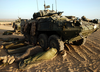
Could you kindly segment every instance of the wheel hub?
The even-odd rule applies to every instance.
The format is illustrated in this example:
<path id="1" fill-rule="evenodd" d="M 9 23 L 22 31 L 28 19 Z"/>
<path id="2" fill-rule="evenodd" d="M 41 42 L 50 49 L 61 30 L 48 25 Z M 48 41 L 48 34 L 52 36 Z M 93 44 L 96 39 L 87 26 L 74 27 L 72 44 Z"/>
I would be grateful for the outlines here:
<path id="1" fill-rule="evenodd" d="M 56 48 L 57 48 L 57 47 L 56 43 L 52 40 L 51 42 L 50 40 L 50 46 Z"/>

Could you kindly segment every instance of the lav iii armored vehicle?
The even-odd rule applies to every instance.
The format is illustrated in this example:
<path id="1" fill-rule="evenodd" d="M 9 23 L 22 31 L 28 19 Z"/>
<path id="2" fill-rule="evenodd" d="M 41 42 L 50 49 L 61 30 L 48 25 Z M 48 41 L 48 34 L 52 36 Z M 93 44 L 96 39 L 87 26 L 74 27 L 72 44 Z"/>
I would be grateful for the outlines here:
<path id="1" fill-rule="evenodd" d="M 23 25 L 29 20 L 25 19 L 22 19 L 20 18 L 16 20 L 12 23 L 12 27 L 13 27 L 15 32 L 18 33 L 16 32 L 23 31 L 21 29 L 23 28 L 20 28 L 24 26 Z"/>
<path id="2" fill-rule="evenodd" d="M 64 45 L 65 43 L 70 44 L 72 44 L 81 45 L 85 43 L 87 36 L 91 34 L 97 30 L 98 30 L 99 26 L 98 22 L 96 21 L 92 21 L 94 20 L 88 21 L 88 20 L 86 21 L 82 19 L 77 18 L 74 16 L 62 16 L 60 15 L 64 12 L 57 12 L 53 10 L 50 10 L 46 9 L 48 10 L 44 9 L 46 10 L 41 10 L 38 12 L 33 14 L 33 18 L 29 21 L 25 25 L 23 29 L 23 33 L 25 37 L 25 39 L 31 43 L 32 44 L 34 44 L 39 43 L 39 44 L 44 50 L 48 48 L 49 47 L 53 47 L 58 49 L 58 51 L 60 51 L 64 50 Z"/>

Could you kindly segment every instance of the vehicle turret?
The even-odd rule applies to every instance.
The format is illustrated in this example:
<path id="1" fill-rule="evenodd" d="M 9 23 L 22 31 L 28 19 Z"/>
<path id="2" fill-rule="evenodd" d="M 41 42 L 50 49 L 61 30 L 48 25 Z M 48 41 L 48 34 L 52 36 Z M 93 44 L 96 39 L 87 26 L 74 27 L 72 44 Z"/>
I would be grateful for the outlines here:
<path id="1" fill-rule="evenodd" d="M 62 16 L 60 15 L 64 12 L 56 12 L 53 10 L 41 10 L 38 12 L 33 14 L 33 18 L 36 19 L 38 17 L 48 17 L 56 15 Z"/>

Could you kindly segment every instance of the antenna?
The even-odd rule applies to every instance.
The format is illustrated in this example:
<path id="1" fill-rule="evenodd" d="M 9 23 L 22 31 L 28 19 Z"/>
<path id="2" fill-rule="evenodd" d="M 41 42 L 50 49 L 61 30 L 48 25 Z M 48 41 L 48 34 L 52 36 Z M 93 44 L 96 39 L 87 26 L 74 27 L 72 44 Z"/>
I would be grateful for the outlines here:
<path id="1" fill-rule="evenodd" d="M 57 1 L 55 0 L 56 11 L 57 13 Z"/>
<path id="2" fill-rule="evenodd" d="M 44 1 L 44 10 L 46 10 L 46 9 L 51 7 L 48 5 L 46 7 L 45 2 L 45 0 Z"/>
<path id="3" fill-rule="evenodd" d="M 44 1 L 44 10 L 46 9 L 45 5 L 46 7 L 45 3 L 45 0 Z"/>
<path id="4" fill-rule="evenodd" d="M 38 4 L 38 0 L 36 0 L 37 2 L 37 11 L 39 11 Z"/>
<path id="5" fill-rule="evenodd" d="M 53 10 L 53 3 L 52 5 L 52 12 Z"/>

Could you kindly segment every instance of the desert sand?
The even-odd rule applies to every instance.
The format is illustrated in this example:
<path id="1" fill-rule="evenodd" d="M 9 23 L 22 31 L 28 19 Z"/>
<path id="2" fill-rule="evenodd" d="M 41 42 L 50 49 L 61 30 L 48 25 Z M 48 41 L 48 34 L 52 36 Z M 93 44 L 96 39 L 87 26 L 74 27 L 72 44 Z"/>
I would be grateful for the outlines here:
<path id="1" fill-rule="evenodd" d="M 26 70 L 22 71 L 18 69 L 18 63 L 14 63 L 10 65 L 3 65 L 5 66 L 0 65 L 0 72 L 100 72 L 100 28 L 99 30 L 92 34 L 93 35 L 88 36 L 87 40 L 85 44 L 86 45 L 79 46 L 71 45 L 67 45 L 66 44 L 67 48 L 65 47 L 66 52 L 66 56 L 64 58 L 60 55 L 57 55 L 54 59 L 42 62 L 41 64 L 31 68 L 31 69 Z M 3 32 L 7 30 L 12 30 L 14 29 L 10 26 L 8 26 L 0 25 L 0 38 L 4 38 L 13 37 L 23 38 L 23 35 L 2 35 Z M 4 49 L 0 49 L 0 56 L 3 55 L 7 55 L 6 51 Z M 3 41 L 0 41 L 0 45 L 2 42 Z"/>
<path id="2" fill-rule="evenodd" d="M 0 24 L 2 25 L 5 24 L 3 25 L 10 24 L 12 23 L 10 22 L 1 22 L 0 20 Z"/>

